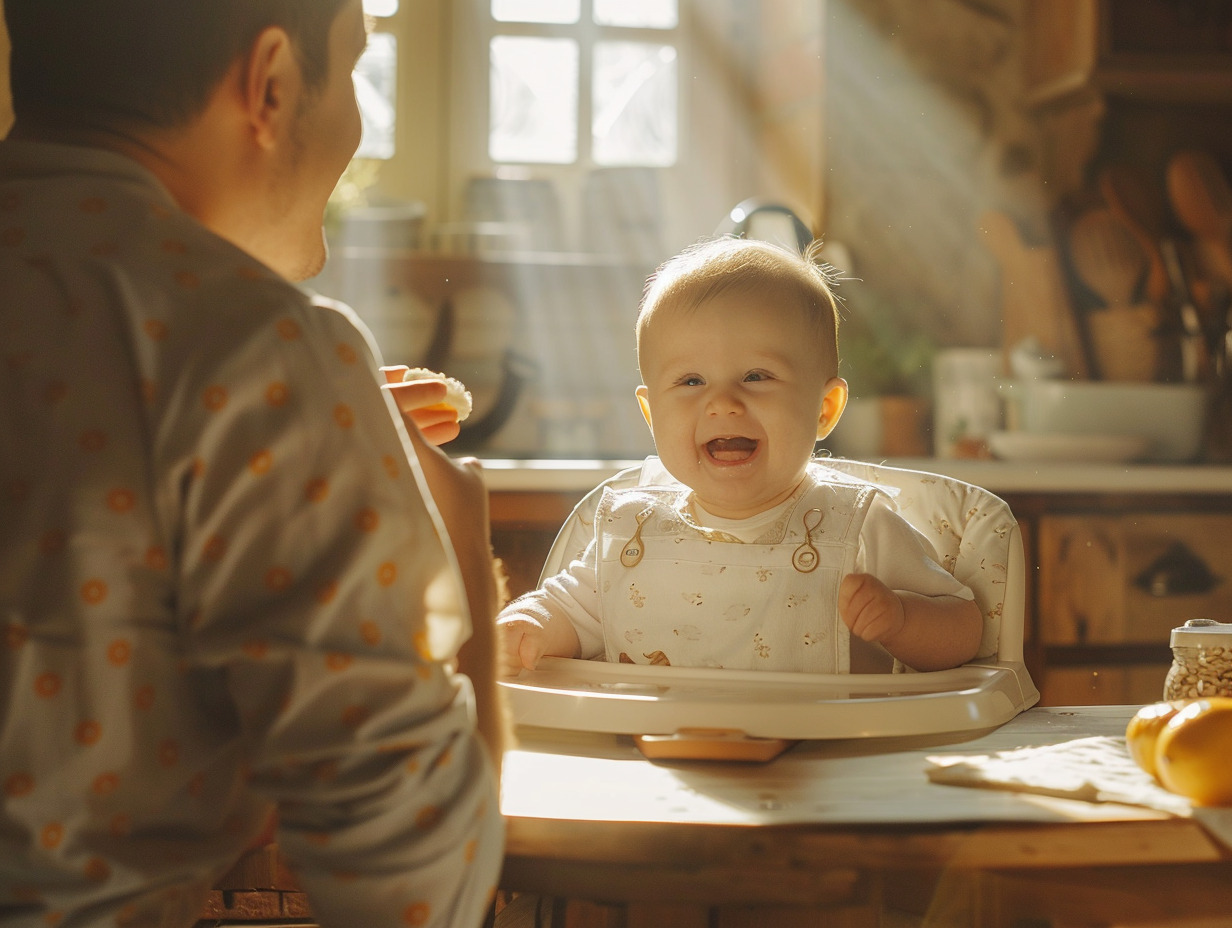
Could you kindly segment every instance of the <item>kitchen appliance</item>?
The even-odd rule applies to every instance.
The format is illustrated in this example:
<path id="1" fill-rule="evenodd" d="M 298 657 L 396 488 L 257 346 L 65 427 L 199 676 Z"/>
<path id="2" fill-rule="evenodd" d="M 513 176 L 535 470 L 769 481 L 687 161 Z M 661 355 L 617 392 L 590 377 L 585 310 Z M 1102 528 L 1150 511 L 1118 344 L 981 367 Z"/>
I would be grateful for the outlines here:
<path id="1" fill-rule="evenodd" d="M 808 225 L 795 210 L 785 204 L 759 198 L 749 198 L 736 205 L 718 226 L 716 230 L 716 235 L 729 235 L 756 240 L 765 241 L 802 252 L 809 247 L 814 237 Z"/>

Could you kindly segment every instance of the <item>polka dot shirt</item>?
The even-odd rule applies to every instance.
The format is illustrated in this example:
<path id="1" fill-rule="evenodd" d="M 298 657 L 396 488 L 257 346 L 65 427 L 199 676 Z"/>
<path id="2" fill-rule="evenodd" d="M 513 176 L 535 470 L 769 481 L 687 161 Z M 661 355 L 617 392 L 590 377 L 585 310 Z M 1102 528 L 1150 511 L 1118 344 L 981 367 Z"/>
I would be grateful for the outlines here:
<path id="1" fill-rule="evenodd" d="M 374 354 L 350 311 L 310 298 L 183 214 L 151 175 L 124 157 L 86 149 L 0 141 L 0 816 L 0 926 L 187 925 L 195 921 L 206 892 L 278 811 L 277 840 L 323 925 L 479 924 L 502 858 L 501 827 L 490 767 L 473 729 L 469 683 L 446 664 L 469 631 L 453 571 L 422 497 L 397 413 L 377 387 Z"/>

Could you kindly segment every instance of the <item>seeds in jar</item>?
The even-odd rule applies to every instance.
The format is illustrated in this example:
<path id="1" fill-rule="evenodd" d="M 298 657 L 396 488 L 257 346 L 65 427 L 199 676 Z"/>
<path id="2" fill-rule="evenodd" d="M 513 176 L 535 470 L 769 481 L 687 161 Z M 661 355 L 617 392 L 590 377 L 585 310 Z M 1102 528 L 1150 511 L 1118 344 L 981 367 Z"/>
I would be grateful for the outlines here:
<path id="1" fill-rule="evenodd" d="M 1207 696 L 1232 696 L 1232 647 L 1212 646 L 1191 648 L 1175 648 L 1173 666 L 1169 672 L 1165 688 L 1165 697 L 1169 699 L 1192 698 Z"/>

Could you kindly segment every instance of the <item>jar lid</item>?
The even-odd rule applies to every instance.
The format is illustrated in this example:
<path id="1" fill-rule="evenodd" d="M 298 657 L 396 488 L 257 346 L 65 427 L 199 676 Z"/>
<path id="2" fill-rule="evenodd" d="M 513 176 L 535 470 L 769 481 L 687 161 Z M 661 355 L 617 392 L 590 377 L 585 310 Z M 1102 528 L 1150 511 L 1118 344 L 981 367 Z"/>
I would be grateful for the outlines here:
<path id="1" fill-rule="evenodd" d="M 1172 629 L 1170 637 L 1170 647 L 1182 646 L 1186 647 L 1219 646 L 1232 647 L 1232 623 L 1221 623 L 1211 619 L 1199 618 L 1187 620 L 1183 626 Z"/>

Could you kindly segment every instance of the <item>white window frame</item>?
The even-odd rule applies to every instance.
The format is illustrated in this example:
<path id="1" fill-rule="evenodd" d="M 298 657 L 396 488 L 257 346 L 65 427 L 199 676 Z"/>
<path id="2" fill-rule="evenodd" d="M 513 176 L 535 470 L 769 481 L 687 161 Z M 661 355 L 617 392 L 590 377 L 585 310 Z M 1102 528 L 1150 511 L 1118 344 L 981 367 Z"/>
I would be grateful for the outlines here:
<path id="1" fill-rule="evenodd" d="M 450 117 L 447 173 L 449 194 L 447 210 L 453 222 L 464 219 L 466 182 L 470 177 L 481 176 L 546 178 L 554 182 L 561 203 L 566 240 L 578 241 L 579 205 L 586 175 L 599 166 L 592 160 L 591 87 L 594 42 L 610 39 L 675 46 L 677 55 L 677 149 L 675 165 L 658 168 L 663 189 L 670 189 L 691 157 L 692 120 L 689 87 L 690 62 L 688 44 L 690 1 L 680 0 L 678 23 L 674 29 L 635 28 L 593 25 L 591 0 L 582 0 L 578 24 L 554 24 L 499 22 L 492 18 L 490 0 L 456 0 L 451 5 Z M 489 81 L 488 52 L 490 40 L 497 35 L 516 35 L 571 38 L 579 41 L 578 145 L 576 162 L 564 164 L 494 162 L 489 155 Z"/>

